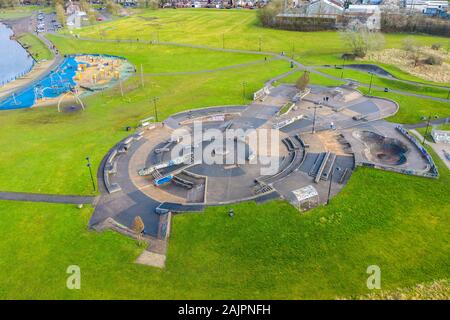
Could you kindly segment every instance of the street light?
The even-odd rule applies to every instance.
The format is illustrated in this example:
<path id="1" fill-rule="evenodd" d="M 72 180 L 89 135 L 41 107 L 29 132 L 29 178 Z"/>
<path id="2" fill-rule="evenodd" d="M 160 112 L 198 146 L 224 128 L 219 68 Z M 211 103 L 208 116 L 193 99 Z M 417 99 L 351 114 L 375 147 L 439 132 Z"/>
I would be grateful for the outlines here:
<path id="1" fill-rule="evenodd" d="M 242 94 L 242 99 L 244 105 L 245 103 L 246 87 L 247 83 L 248 82 L 244 81 L 242 83 L 243 88 L 242 86 L 243 91 Z"/>
<path id="2" fill-rule="evenodd" d="M 262 39 L 260 35 L 259 37 L 259 51 L 261 52 L 262 43 Z"/>
<path id="3" fill-rule="evenodd" d="M 330 175 L 330 181 L 329 185 L 327 201 L 327 205 L 329 204 L 331 192 L 331 188 L 332 182 L 334 171 L 341 171 L 341 168 L 339 167 L 334 167 L 336 168 L 332 168 Z"/>
<path id="4" fill-rule="evenodd" d="M 157 123 L 158 121 L 157 105 L 157 101 L 159 100 L 159 97 L 153 97 L 152 99 L 154 107 L 155 119 Z"/>
<path id="5" fill-rule="evenodd" d="M 342 58 L 342 62 L 343 60 L 342 65 L 341 78 L 343 78 L 345 64 L 345 60 L 346 59 Z"/>
<path id="6" fill-rule="evenodd" d="M 314 134 L 315 132 L 316 115 L 316 112 L 317 108 L 322 108 L 322 105 L 318 104 L 320 103 L 315 102 L 314 106 L 311 108 L 314 108 L 313 120 L 312 131 L 311 133 Z"/>
<path id="7" fill-rule="evenodd" d="M 421 119 L 426 120 L 427 120 L 427 124 L 425 134 L 424 134 L 422 143 L 424 146 L 425 142 L 425 140 L 427 133 L 428 135 L 428 130 L 430 123 L 430 122 L 432 118 L 437 119 L 438 117 L 436 114 L 433 118 L 430 114 L 428 117 L 424 117 Z"/>
<path id="8" fill-rule="evenodd" d="M 90 156 L 86 157 L 87 162 L 86 166 L 87 166 L 89 170 L 92 183 L 94 193 L 96 190 L 95 184 L 92 172 L 92 170 L 91 166 L 92 166 L 90 161 L 90 157 L 88 157 Z"/>

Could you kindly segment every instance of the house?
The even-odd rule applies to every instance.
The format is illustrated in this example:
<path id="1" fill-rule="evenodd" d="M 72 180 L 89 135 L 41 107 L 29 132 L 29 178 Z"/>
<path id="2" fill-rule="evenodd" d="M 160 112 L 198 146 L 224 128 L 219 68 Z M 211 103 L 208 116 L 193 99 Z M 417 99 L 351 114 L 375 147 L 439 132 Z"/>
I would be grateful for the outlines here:
<path id="1" fill-rule="evenodd" d="M 340 0 L 312 0 L 306 9 L 306 15 L 310 16 L 333 15 L 342 15 L 342 14 L 344 10 L 344 2 Z"/>
<path id="2" fill-rule="evenodd" d="M 361 27 L 365 27 L 370 31 L 379 31 L 381 28 L 381 11 L 378 5 L 350 5 L 345 11 L 345 16 L 350 18 L 349 22 L 347 25 L 348 28 L 352 28 L 357 29 Z"/>

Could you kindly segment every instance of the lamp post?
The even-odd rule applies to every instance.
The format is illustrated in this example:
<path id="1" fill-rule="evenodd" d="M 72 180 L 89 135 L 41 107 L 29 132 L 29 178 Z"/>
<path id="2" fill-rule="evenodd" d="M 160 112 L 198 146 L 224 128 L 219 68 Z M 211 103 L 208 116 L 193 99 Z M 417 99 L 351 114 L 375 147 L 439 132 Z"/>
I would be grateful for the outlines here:
<path id="1" fill-rule="evenodd" d="M 242 101 L 244 105 L 245 103 L 246 87 L 247 83 L 248 82 L 244 81 L 242 83 Z"/>
<path id="2" fill-rule="evenodd" d="M 224 33 L 222 33 L 222 48 L 224 49 L 225 48 L 224 41 L 225 40 Z"/>
<path id="3" fill-rule="evenodd" d="M 424 118 L 427 120 L 427 124 L 424 136 L 423 135 L 423 139 L 422 143 L 424 146 L 425 142 L 426 136 L 428 133 L 428 127 L 429 129 L 431 119 L 434 118 L 436 119 L 439 117 L 435 115 L 436 116 L 432 117 L 430 114 L 429 116 Z"/>
<path id="4" fill-rule="evenodd" d="M 334 171 L 339 171 L 342 169 L 339 167 L 334 167 L 336 168 L 332 168 L 330 175 L 330 179 L 328 193 L 327 202 L 327 206 L 329 203 L 331 194 L 331 190 L 332 182 Z"/>
<path id="5" fill-rule="evenodd" d="M 314 134 L 315 132 L 316 115 L 316 112 L 317 108 L 322 108 L 322 105 L 318 104 L 320 103 L 315 102 L 315 105 L 311 108 L 314 108 L 313 118 L 312 131 L 311 133 Z"/>
<path id="6" fill-rule="evenodd" d="M 259 49 L 260 53 L 262 49 L 262 39 L 260 35 L 259 37 Z"/>
<path id="7" fill-rule="evenodd" d="M 371 93 L 372 84 L 373 78 L 373 72 L 369 72 L 371 75 L 369 87 L 369 96 Z"/>
<path id="8" fill-rule="evenodd" d="M 342 58 L 342 65 L 341 78 L 343 78 L 345 64 L 345 60 L 346 59 Z"/>
<path id="9" fill-rule="evenodd" d="M 96 190 L 95 184 L 92 172 L 91 166 L 92 166 L 90 161 L 90 157 L 88 157 L 90 156 L 86 157 L 87 162 L 86 166 L 88 167 L 90 175 L 93 188 L 94 193 Z"/>
<path id="10" fill-rule="evenodd" d="M 157 102 L 159 99 L 159 97 L 153 97 L 152 99 L 154 108 L 155 118 L 156 122 L 158 122 L 157 104 Z"/>

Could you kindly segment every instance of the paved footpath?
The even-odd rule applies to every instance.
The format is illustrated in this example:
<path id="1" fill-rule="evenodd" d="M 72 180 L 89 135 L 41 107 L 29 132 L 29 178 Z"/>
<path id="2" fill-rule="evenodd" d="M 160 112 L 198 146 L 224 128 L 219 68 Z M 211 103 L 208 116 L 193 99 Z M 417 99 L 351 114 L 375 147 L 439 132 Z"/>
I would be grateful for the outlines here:
<path id="1" fill-rule="evenodd" d="M 24 201 L 37 202 L 53 203 L 72 204 L 94 204 L 97 198 L 93 196 L 85 196 L 63 195 L 39 194 L 32 193 L 12 192 L 0 192 L 0 200 Z"/>
<path id="2" fill-rule="evenodd" d="M 119 40 L 115 39 L 103 39 L 83 37 L 76 37 L 54 33 L 54 36 L 70 39 L 84 41 L 115 43 L 137 43 L 159 45 L 165 45 L 183 47 L 187 47 L 197 49 L 234 53 L 255 54 L 275 58 L 282 59 L 290 63 L 298 69 L 308 71 L 320 75 L 329 79 L 342 81 L 341 77 L 336 77 L 320 71 L 310 66 L 306 66 L 282 53 L 280 54 L 272 52 L 256 51 L 251 50 L 231 49 L 213 47 L 202 45 L 197 45 L 185 43 L 157 41 L 140 41 L 129 39 L 123 39 Z M 390 92 L 399 94 L 409 96 L 443 102 L 450 102 L 450 100 L 431 96 L 391 89 Z M 368 88 L 371 85 L 357 81 L 352 81 L 360 86 Z M 380 87 L 372 84 L 371 89 L 384 90 L 384 87 Z"/>
<path id="3" fill-rule="evenodd" d="M 426 144 L 430 146 L 439 157 L 442 161 L 447 167 L 450 171 L 450 161 L 445 158 L 444 151 L 445 151 L 450 154 L 450 146 L 449 144 L 441 143 L 436 143 L 425 140 L 425 143 Z M 419 138 L 421 142 L 424 141 L 424 139 L 422 135 L 417 131 L 413 129 L 409 130 Z"/>

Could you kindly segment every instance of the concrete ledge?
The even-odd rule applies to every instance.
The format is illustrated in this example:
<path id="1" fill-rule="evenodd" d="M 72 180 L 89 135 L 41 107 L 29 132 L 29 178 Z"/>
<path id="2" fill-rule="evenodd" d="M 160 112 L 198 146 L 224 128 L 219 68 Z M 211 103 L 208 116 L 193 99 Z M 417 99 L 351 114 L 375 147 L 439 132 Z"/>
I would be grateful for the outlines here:
<path id="1" fill-rule="evenodd" d="M 146 250 L 136 259 L 135 263 L 159 268 L 164 268 L 165 266 L 166 256 L 162 254 L 151 252 Z"/>

